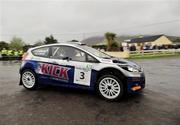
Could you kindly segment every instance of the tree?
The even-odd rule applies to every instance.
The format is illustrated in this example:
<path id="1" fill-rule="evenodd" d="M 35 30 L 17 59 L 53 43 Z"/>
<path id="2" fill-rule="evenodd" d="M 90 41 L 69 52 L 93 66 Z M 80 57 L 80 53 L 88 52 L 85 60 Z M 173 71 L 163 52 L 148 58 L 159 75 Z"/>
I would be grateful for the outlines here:
<path id="1" fill-rule="evenodd" d="M 9 47 L 12 49 L 22 50 L 24 45 L 26 44 L 24 42 L 21 38 L 17 37 L 13 37 L 11 41 L 10 42 Z"/>
<path id="2" fill-rule="evenodd" d="M 107 32 L 106 34 L 105 32 L 105 37 L 107 41 L 107 51 L 112 51 L 112 45 L 114 41 L 115 43 L 114 39 L 116 38 L 116 34 L 115 33 Z"/>
<path id="3" fill-rule="evenodd" d="M 34 47 L 34 46 L 29 44 L 25 44 L 23 47 L 23 51 L 25 52 L 30 48 Z"/>
<path id="4" fill-rule="evenodd" d="M 34 43 L 33 46 L 40 46 L 45 44 L 40 40 L 39 39 L 36 43 L 35 41 L 35 45 Z"/>
<path id="5" fill-rule="evenodd" d="M 172 42 L 175 43 L 180 43 L 180 38 L 176 39 Z"/>
<path id="6" fill-rule="evenodd" d="M 57 43 L 57 40 L 55 39 L 54 38 L 51 34 L 50 36 L 45 38 L 44 44 L 50 44 Z"/>
<path id="7" fill-rule="evenodd" d="M 4 49 L 2 48 L 8 49 L 9 48 L 9 44 L 4 41 L 0 41 L 0 50 Z"/>

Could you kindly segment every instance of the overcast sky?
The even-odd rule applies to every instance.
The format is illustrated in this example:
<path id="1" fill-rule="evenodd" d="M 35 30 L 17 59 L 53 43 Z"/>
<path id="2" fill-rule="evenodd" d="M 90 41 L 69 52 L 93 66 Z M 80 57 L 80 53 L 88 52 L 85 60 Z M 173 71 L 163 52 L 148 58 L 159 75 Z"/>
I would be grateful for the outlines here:
<path id="1" fill-rule="evenodd" d="M 21 37 L 25 42 L 29 43 L 33 43 L 39 40 L 43 40 L 46 36 L 52 34 L 60 41 L 65 41 L 75 39 L 81 40 L 88 37 L 96 35 L 103 35 L 106 31 L 113 32 L 119 35 L 123 35 L 158 34 L 164 34 L 176 36 L 180 36 L 180 0 L 122 0 L 116 1 L 108 0 L 99 0 L 98 2 L 94 0 L 73 0 L 75 1 L 69 0 L 6 0 L 0 0 L 0 40 L 8 41 L 14 36 Z"/>

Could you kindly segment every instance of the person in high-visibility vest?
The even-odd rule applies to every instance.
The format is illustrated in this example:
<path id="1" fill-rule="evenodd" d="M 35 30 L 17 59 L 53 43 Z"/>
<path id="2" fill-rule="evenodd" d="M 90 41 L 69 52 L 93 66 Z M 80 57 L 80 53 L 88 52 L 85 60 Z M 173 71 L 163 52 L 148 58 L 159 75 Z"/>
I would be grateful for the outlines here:
<path id="1" fill-rule="evenodd" d="M 22 51 L 24 50 L 20 50 L 19 52 L 19 56 L 22 56 L 24 52 Z"/>
<path id="2" fill-rule="evenodd" d="M 7 51 L 4 47 L 1 52 L 2 56 L 7 56 Z"/>
<path id="3" fill-rule="evenodd" d="M 9 56 L 13 56 L 13 51 L 12 50 L 8 50 L 7 55 Z"/>
<path id="4" fill-rule="evenodd" d="M 16 49 L 14 52 L 14 56 L 18 57 L 19 55 L 18 51 Z"/>

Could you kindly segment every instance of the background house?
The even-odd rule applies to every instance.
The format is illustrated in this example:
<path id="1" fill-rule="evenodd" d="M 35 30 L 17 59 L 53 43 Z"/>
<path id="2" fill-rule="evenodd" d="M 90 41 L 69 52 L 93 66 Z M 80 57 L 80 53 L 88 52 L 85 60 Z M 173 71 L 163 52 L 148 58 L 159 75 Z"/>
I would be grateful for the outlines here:
<path id="1" fill-rule="evenodd" d="M 133 46 L 135 46 L 137 50 L 140 50 L 142 47 L 147 46 L 153 46 L 151 47 L 155 46 L 170 45 L 174 43 L 166 36 L 164 35 L 155 35 L 153 36 L 143 36 L 136 38 L 135 38 L 124 40 L 124 44 L 122 45 L 126 46 L 130 46 L 128 47 Z"/>

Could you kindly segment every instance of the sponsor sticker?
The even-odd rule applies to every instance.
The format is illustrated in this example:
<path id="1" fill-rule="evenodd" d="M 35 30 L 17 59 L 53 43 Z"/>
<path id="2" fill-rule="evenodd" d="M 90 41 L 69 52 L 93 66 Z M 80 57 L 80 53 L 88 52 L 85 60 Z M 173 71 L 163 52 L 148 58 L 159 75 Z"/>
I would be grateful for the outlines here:
<path id="1" fill-rule="evenodd" d="M 68 81 L 69 79 L 68 72 L 71 68 L 66 67 L 57 65 L 50 64 L 44 63 L 40 63 L 39 69 L 38 69 L 40 74 L 43 74 L 52 76 L 57 79 Z"/>

